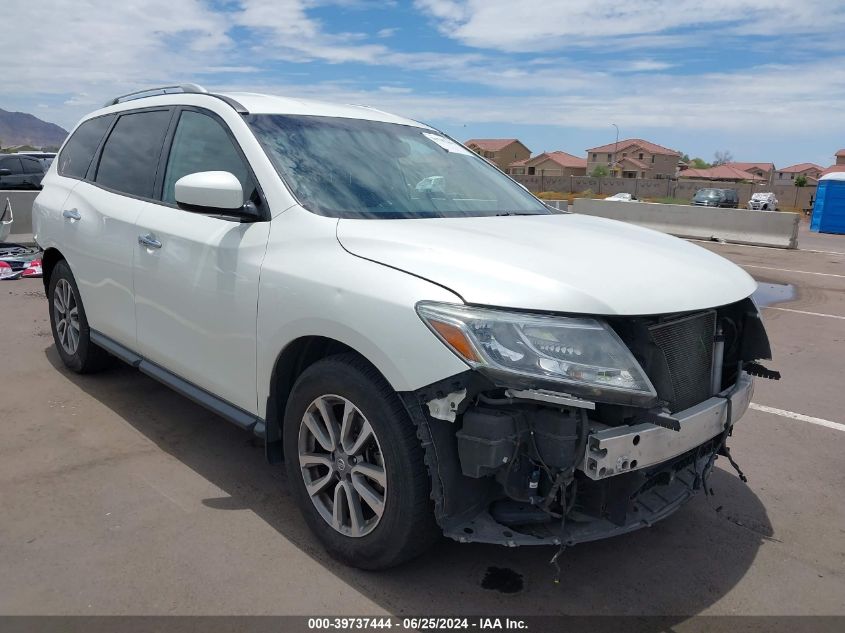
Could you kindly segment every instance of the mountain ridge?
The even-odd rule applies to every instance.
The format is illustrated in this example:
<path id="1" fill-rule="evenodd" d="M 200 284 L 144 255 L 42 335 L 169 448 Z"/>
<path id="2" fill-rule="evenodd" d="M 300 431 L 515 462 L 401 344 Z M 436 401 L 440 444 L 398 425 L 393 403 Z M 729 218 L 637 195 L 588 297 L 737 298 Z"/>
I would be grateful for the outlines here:
<path id="1" fill-rule="evenodd" d="M 47 147 L 59 147 L 69 133 L 60 126 L 43 120 L 29 113 L 8 111 L 0 108 L 0 147 L 5 148 L 26 145 L 38 148 Z"/>

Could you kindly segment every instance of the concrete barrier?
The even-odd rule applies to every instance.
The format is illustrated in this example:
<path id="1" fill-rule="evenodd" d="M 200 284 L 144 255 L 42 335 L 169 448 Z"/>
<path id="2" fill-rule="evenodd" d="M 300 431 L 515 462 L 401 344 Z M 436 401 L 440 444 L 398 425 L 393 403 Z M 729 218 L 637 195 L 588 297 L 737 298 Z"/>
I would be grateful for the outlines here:
<path id="1" fill-rule="evenodd" d="M 572 210 L 576 213 L 620 220 L 681 237 L 708 240 L 715 239 L 733 243 L 793 249 L 797 248 L 799 215 L 795 213 L 754 211 L 666 204 L 622 202 L 577 198 Z"/>
<path id="2" fill-rule="evenodd" d="M 32 225 L 32 206 L 35 199 L 41 191 L 0 190 L 0 210 L 4 209 L 8 199 L 11 205 L 14 217 L 14 222 L 11 228 L 12 235 L 25 234 L 30 234 L 33 232 Z M 10 237 L 8 241 L 14 241 Z"/>
<path id="3" fill-rule="evenodd" d="M 544 203 L 559 210 L 564 211 L 568 210 L 568 200 L 543 200 Z"/>

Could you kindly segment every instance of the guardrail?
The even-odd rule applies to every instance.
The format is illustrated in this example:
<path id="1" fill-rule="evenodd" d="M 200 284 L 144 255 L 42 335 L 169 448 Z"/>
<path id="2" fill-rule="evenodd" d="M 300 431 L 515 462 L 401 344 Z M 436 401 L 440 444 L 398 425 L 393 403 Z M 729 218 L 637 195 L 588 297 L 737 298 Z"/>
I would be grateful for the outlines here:
<path id="1" fill-rule="evenodd" d="M 652 203 L 622 202 L 577 198 L 571 208 L 576 213 L 624 221 L 681 237 L 708 240 L 721 240 L 726 242 L 791 249 L 797 248 L 799 217 L 797 213 L 757 211 Z"/>
<path id="2" fill-rule="evenodd" d="M 12 208 L 14 216 L 14 222 L 11 228 L 11 235 L 30 234 L 33 232 L 32 223 L 32 206 L 35 199 L 41 191 L 0 190 L 0 211 L 4 208 L 8 201 Z M 11 242 L 15 238 L 8 238 Z"/>

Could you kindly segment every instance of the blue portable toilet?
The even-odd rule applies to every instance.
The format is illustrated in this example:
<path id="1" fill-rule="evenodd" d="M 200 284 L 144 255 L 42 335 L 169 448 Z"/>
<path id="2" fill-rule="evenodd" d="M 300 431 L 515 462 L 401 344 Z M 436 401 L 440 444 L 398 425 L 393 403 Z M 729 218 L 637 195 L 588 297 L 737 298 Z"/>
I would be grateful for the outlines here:
<path id="1" fill-rule="evenodd" d="M 810 229 L 815 232 L 841 234 L 845 234 L 845 172 L 834 172 L 822 176 L 819 180 L 812 215 Z"/>

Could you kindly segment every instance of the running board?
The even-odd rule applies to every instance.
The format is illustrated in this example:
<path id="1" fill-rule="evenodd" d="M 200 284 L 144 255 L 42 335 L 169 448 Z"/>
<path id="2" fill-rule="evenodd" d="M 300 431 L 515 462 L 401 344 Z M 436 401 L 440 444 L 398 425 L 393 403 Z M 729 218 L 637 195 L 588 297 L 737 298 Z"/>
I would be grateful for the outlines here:
<path id="1" fill-rule="evenodd" d="M 168 370 L 140 356 L 134 352 L 104 335 L 92 329 L 90 333 L 91 341 L 111 354 L 172 389 L 176 392 L 246 430 L 250 430 L 259 437 L 264 438 L 266 427 L 264 420 L 220 398 L 174 374 Z"/>

